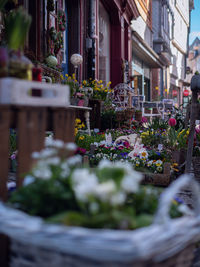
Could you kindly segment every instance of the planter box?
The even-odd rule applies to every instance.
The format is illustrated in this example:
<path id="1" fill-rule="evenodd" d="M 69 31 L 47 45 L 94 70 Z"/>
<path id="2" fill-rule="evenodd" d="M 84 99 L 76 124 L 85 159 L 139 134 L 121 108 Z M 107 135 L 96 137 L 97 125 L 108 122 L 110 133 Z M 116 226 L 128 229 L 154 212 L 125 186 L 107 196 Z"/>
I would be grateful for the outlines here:
<path id="1" fill-rule="evenodd" d="M 171 201 L 176 193 L 183 187 L 189 184 L 194 192 L 195 196 L 199 198 L 199 188 L 197 182 L 193 180 L 190 176 L 185 175 L 176 180 L 174 184 L 167 188 L 161 196 L 160 203 L 153 225 L 132 231 L 101 229 L 88 229 L 80 227 L 68 227 L 51 224 L 47 224 L 41 219 L 36 217 L 32 217 L 24 213 L 5 206 L 6 205 L 0 204 L 0 232 L 9 236 L 11 241 L 10 254 L 10 267 L 56 267 L 60 266 L 87 267 L 101 266 L 118 267 L 128 267 L 132 266 L 137 267 L 142 267 L 149 266 L 154 267 L 173 266 L 190 267 L 192 261 L 194 244 L 200 240 L 200 218 L 198 213 L 200 206 L 198 199 L 195 209 L 196 213 L 194 216 L 180 218 L 171 220 L 168 215 L 168 211 Z"/>
<path id="2" fill-rule="evenodd" d="M 169 185 L 171 181 L 170 176 L 170 163 L 165 163 L 164 165 L 164 169 L 163 174 L 146 173 L 144 173 L 144 177 L 142 183 L 143 184 L 149 184 L 159 186 L 165 186 L 165 187 Z"/>
<path id="3" fill-rule="evenodd" d="M 39 106 L 48 107 L 46 106 L 55 107 L 66 107 L 70 105 L 69 96 L 69 87 L 66 85 L 55 84 L 38 82 L 23 80 L 18 79 L 14 78 L 2 78 L 0 81 L 0 104 L 26 105 L 27 106 Z M 41 96 L 33 96 L 33 94 L 38 91 Z"/>

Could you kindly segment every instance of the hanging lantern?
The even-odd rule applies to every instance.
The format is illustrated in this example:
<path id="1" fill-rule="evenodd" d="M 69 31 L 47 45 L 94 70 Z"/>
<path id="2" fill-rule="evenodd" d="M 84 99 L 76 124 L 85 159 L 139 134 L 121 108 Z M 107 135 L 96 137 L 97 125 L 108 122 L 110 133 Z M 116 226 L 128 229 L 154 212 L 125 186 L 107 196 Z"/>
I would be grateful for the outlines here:
<path id="1" fill-rule="evenodd" d="M 185 89 L 183 92 L 183 96 L 186 97 L 188 97 L 190 93 L 189 90 Z"/>

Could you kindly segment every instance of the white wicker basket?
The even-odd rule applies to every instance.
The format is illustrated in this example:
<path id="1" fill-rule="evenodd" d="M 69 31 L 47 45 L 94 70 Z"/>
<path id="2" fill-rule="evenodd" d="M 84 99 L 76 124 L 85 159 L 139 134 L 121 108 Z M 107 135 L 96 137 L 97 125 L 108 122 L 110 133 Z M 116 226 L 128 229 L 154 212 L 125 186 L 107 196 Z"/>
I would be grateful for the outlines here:
<path id="1" fill-rule="evenodd" d="M 147 266 L 191 266 L 192 253 L 191 249 L 188 255 L 184 250 L 184 256 L 189 255 L 190 263 L 186 264 L 185 258 L 182 263 L 177 263 L 178 257 L 173 257 L 188 247 L 200 240 L 200 197 L 200 191 L 197 182 L 187 175 L 184 175 L 178 179 L 162 194 L 158 211 L 155 217 L 155 221 L 153 225 L 133 231 L 111 230 L 95 230 L 78 227 L 69 227 L 47 224 L 41 219 L 36 217 L 32 217 L 20 211 L 10 208 L 3 204 L 0 204 L 0 232 L 8 235 L 11 239 L 11 254 L 10 267 L 40 267 L 80 266 L 107 266 L 138 266 L 142 267 Z M 174 196 L 180 189 L 186 185 L 190 186 L 195 198 L 195 207 L 194 211 L 195 215 L 189 217 L 185 216 L 181 218 L 171 220 L 168 215 L 169 204 Z M 173 263 L 169 263 L 169 259 L 173 258 Z M 148 265 L 150 261 L 152 265 Z"/>

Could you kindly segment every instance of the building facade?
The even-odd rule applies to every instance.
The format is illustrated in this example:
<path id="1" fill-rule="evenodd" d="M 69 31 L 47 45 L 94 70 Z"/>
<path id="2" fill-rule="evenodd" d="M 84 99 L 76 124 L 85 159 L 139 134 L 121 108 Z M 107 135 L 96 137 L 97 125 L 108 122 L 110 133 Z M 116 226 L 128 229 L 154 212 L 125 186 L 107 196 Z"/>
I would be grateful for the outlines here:
<path id="1" fill-rule="evenodd" d="M 33 18 L 30 33 L 26 45 L 25 54 L 35 63 L 39 64 L 43 68 L 44 72 L 53 77 L 59 76 L 62 71 L 71 75 L 74 71 L 74 67 L 70 61 L 71 55 L 75 53 L 81 54 L 83 58 L 83 62 L 79 68 L 77 76 L 79 81 L 90 78 L 102 80 L 105 84 L 110 81 L 112 82 L 112 87 L 122 82 L 129 83 L 134 88 L 136 93 L 144 95 L 146 100 L 159 100 L 163 98 L 172 98 L 178 103 L 182 103 L 182 93 L 184 89 L 184 82 L 186 70 L 186 58 L 188 50 L 188 37 L 190 21 L 190 12 L 194 5 L 193 0 L 101 0 L 37 0 L 33 1 L 23 0 L 14 1 L 19 5 L 24 5 Z M 45 59 L 49 53 L 54 53 L 58 60 L 57 68 L 53 69 L 46 66 Z M 64 31 L 59 25 L 60 18 L 60 12 L 64 12 L 66 18 Z M 51 36 L 56 33 L 56 40 Z"/>
<path id="2" fill-rule="evenodd" d="M 183 103 L 183 99 L 184 81 L 186 73 L 186 60 L 188 52 L 188 41 L 190 22 L 190 12 L 193 7 L 193 1 L 170 0 L 170 6 L 174 14 L 174 21 L 172 37 L 171 45 L 172 57 L 172 64 L 170 67 L 170 86 L 169 97 L 174 99 L 178 106 Z"/>
<path id="3" fill-rule="evenodd" d="M 164 7 L 162 1 L 156 1 L 152 0 L 144 1 L 140 1 L 136 1 L 136 2 L 140 15 L 136 20 L 132 22 L 132 39 L 133 45 L 132 64 L 133 86 L 137 91 L 138 89 L 140 95 L 144 95 L 146 101 L 155 100 L 159 100 L 161 96 L 160 93 L 160 87 L 163 87 L 163 81 L 164 83 L 163 74 L 163 70 L 165 66 L 169 64 L 167 55 L 166 54 L 166 48 L 168 48 L 169 39 L 163 30 L 163 24 L 161 20 L 162 16 L 163 8 Z M 166 28 L 166 33 L 168 30 Z"/>

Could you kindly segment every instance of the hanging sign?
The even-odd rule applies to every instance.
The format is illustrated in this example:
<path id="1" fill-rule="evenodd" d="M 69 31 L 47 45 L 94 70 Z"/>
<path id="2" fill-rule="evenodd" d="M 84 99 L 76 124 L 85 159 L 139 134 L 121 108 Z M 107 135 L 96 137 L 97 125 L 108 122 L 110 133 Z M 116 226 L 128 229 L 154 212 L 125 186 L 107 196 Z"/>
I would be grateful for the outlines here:
<path id="1" fill-rule="evenodd" d="M 176 97 L 178 94 L 177 90 L 172 90 L 172 93 L 173 97 Z"/>
<path id="2" fill-rule="evenodd" d="M 189 90 L 185 89 L 183 92 L 183 96 L 185 97 L 189 96 Z"/>

